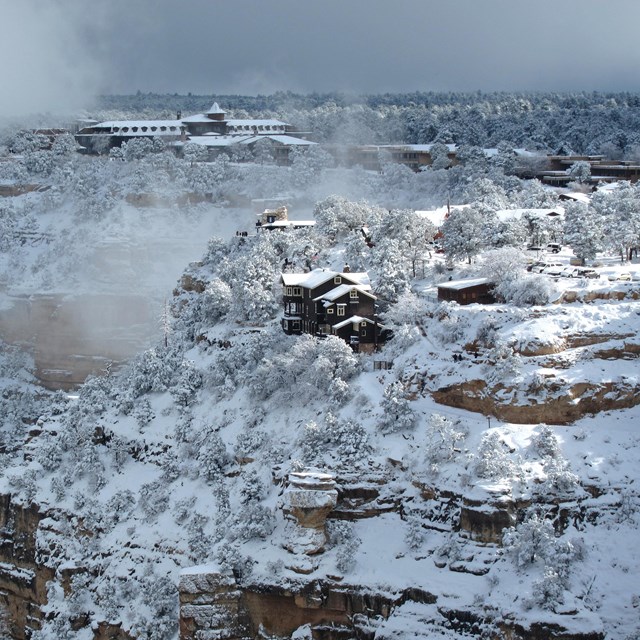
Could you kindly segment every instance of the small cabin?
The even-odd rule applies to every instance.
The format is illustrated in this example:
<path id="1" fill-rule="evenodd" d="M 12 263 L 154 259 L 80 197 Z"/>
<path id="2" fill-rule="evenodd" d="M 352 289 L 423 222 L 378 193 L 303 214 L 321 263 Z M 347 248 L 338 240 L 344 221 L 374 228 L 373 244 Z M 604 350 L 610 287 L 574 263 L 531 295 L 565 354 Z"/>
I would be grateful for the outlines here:
<path id="1" fill-rule="evenodd" d="M 474 279 L 464 279 L 445 282 L 437 285 L 438 295 L 438 301 L 452 301 L 462 305 L 475 303 L 486 304 L 491 304 L 497 302 L 493 293 L 495 284 L 487 278 L 476 278 Z"/>

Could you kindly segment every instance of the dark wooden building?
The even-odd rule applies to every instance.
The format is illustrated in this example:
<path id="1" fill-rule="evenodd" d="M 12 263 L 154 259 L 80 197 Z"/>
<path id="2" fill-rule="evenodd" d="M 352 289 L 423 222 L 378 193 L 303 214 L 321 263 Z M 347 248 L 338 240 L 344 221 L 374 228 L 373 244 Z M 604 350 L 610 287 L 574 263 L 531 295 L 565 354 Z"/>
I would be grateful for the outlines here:
<path id="1" fill-rule="evenodd" d="M 463 305 L 474 303 L 489 304 L 496 302 L 493 292 L 495 284 L 487 278 L 476 278 L 474 279 L 465 279 L 445 282 L 437 285 L 438 293 L 438 300 L 443 301 L 453 301 Z"/>
<path id="2" fill-rule="evenodd" d="M 323 269 L 317 269 L 308 273 L 300 274 L 282 273 L 284 315 L 282 319 L 283 330 L 288 334 L 337 335 L 359 350 L 364 351 L 372 351 L 383 339 L 382 332 L 384 328 L 376 321 L 376 297 L 372 292 L 367 273 L 336 272 Z"/>

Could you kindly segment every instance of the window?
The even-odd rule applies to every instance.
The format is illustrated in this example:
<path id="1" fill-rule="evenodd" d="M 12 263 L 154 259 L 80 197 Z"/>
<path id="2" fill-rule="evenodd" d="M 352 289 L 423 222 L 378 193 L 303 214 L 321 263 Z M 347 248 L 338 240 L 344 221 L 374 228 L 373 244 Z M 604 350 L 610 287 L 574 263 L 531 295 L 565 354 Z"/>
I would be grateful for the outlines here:
<path id="1" fill-rule="evenodd" d="M 343 304 L 339 304 L 337 307 L 337 315 L 340 316 L 344 316 L 345 314 L 345 305 Z"/>
<path id="2" fill-rule="evenodd" d="M 328 309 L 327 307 L 327 311 L 326 309 L 327 314 L 333 314 L 334 312 L 334 311 L 333 307 L 329 307 Z"/>
<path id="3" fill-rule="evenodd" d="M 360 324 L 360 327 L 366 328 L 367 324 L 367 322 L 366 321 L 362 321 Z"/>
<path id="4" fill-rule="evenodd" d="M 360 334 L 362 337 L 366 337 L 367 333 L 366 329 L 362 329 Z"/>
<path id="5" fill-rule="evenodd" d="M 300 287 L 292 287 L 292 295 L 298 297 L 302 297 L 302 288 Z"/>
<path id="6" fill-rule="evenodd" d="M 334 279 L 334 284 L 341 284 L 342 282 L 341 276 L 335 276 Z"/>
<path id="7" fill-rule="evenodd" d="M 291 322 L 291 329 L 295 331 L 299 331 L 300 329 L 300 322 L 299 320 L 295 320 Z"/>
<path id="8" fill-rule="evenodd" d="M 288 296 L 293 296 L 293 287 L 288 286 L 286 287 L 285 288 L 285 295 Z"/>
<path id="9" fill-rule="evenodd" d="M 350 298 L 353 299 L 357 300 L 358 298 L 358 291 L 354 289 L 353 288 L 350 292 Z"/>

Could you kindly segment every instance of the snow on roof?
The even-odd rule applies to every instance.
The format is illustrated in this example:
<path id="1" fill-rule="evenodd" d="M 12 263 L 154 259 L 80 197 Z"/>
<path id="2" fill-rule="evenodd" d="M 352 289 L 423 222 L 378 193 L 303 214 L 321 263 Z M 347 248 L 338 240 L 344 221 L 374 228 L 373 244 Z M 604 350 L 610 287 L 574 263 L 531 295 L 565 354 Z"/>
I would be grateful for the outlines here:
<path id="1" fill-rule="evenodd" d="M 227 125 L 231 127 L 242 126 L 276 126 L 283 127 L 287 124 L 278 120 L 272 119 L 232 119 L 227 121 Z"/>
<path id="2" fill-rule="evenodd" d="M 301 286 L 312 289 L 338 276 L 346 279 L 360 285 L 370 285 L 369 275 L 365 272 L 360 273 L 356 272 L 342 273 L 319 268 L 307 273 L 298 274 L 286 273 L 281 274 L 283 282 L 285 286 Z"/>
<path id="3" fill-rule="evenodd" d="M 270 135 L 266 136 L 275 141 L 285 145 L 295 145 L 306 146 L 315 145 L 318 143 L 311 141 L 307 140 L 288 135 L 281 135 L 277 134 L 275 135 Z"/>
<path id="4" fill-rule="evenodd" d="M 100 128 L 117 129 L 127 128 L 131 129 L 135 127 L 139 129 L 145 127 L 148 129 L 155 127 L 159 129 L 161 127 L 176 127 L 181 130 L 183 123 L 179 120 L 124 120 L 122 121 L 107 121 L 96 124 L 91 128 Z"/>
<path id="5" fill-rule="evenodd" d="M 315 226 L 316 222 L 315 221 L 295 220 L 277 220 L 270 223 L 264 223 L 259 226 L 264 227 L 262 228 L 279 227 L 285 228 L 288 227 L 294 227 Z"/>
<path id="6" fill-rule="evenodd" d="M 214 102 L 210 109 L 205 113 L 210 114 L 223 114 L 226 112 L 220 108 L 217 102 Z"/>
<path id="7" fill-rule="evenodd" d="M 197 114 L 183 118 L 182 118 L 181 122 L 206 123 L 210 123 L 212 122 L 211 118 L 207 117 L 207 115 L 203 114 Z"/>
<path id="8" fill-rule="evenodd" d="M 448 211 L 447 205 L 434 210 L 419 210 L 414 213 L 429 220 L 434 226 L 439 227 L 441 226 L 446 218 Z M 464 209 L 469 207 L 469 205 L 455 205 L 450 207 L 451 211 Z"/>
<path id="9" fill-rule="evenodd" d="M 590 195 L 585 193 L 579 192 L 560 192 L 560 196 L 568 199 L 586 204 L 590 203 L 591 199 Z"/>
<path id="10" fill-rule="evenodd" d="M 328 292 L 314 299 L 314 301 L 324 300 L 333 301 L 341 297 L 352 290 L 355 289 L 370 297 L 375 298 L 372 294 L 368 293 L 371 289 L 371 285 L 361 285 L 341 284 Z"/>
<path id="11" fill-rule="evenodd" d="M 248 132 L 246 133 L 240 133 L 223 135 L 219 134 L 212 135 L 208 134 L 200 136 L 190 136 L 189 141 L 198 144 L 210 147 L 225 147 L 237 144 L 247 145 L 252 144 L 260 140 L 269 139 L 282 144 L 291 146 L 295 145 L 308 146 L 316 143 L 291 136 L 282 135 L 256 134 Z"/>
<path id="12" fill-rule="evenodd" d="M 189 142 L 209 147 L 226 147 L 238 144 L 247 144 L 256 140 L 258 137 L 251 135 L 205 135 L 201 136 L 189 136 Z"/>
<path id="13" fill-rule="evenodd" d="M 408 151 L 423 152 L 430 153 L 431 150 L 435 143 L 431 143 L 429 144 L 404 144 L 400 145 L 396 144 L 390 145 L 380 145 L 379 148 L 383 149 L 388 148 L 396 150 L 401 149 L 405 149 Z M 453 153 L 457 151 L 457 145 L 453 144 L 444 144 L 448 149 L 449 153 Z"/>
<path id="14" fill-rule="evenodd" d="M 384 325 L 369 318 L 364 317 L 355 315 L 347 319 L 333 325 L 333 329 L 340 329 L 348 325 L 349 323 L 358 324 L 362 322 L 366 322 L 370 324 L 375 324 L 381 328 L 385 328 Z"/>
<path id="15" fill-rule="evenodd" d="M 493 284 L 489 278 L 469 278 L 454 281 L 450 281 L 437 284 L 437 288 L 460 290 L 477 286 L 485 284 Z"/>
<path id="16" fill-rule="evenodd" d="M 543 208 L 537 209 L 526 208 L 516 209 L 508 209 L 496 211 L 496 217 L 501 221 L 503 221 L 522 217 L 525 213 L 534 218 L 539 219 L 546 217 L 560 216 L 564 214 L 564 207 L 557 207 L 552 209 Z"/>

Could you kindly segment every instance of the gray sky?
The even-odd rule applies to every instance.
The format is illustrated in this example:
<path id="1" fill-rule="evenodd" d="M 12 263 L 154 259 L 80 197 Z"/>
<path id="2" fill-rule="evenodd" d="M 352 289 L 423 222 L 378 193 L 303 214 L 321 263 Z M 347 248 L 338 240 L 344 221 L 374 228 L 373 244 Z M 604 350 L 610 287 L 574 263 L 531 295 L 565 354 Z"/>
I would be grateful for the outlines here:
<path id="1" fill-rule="evenodd" d="M 640 41 L 636 34 L 640 19 L 640 0 L 458 0 L 193 0 L 0 0 L 0 15 L 5 26 L 0 44 L 4 86 L 0 96 L 0 113 L 29 110 L 55 110 L 82 103 L 97 92 L 117 93 L 152 92 L 257 94 L 285 90 L 305 92 L 334 90 L 365 93 L 441 90 L 481 91 L 506 90 L 610 90 L 639 91 Z"/>

